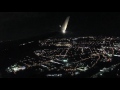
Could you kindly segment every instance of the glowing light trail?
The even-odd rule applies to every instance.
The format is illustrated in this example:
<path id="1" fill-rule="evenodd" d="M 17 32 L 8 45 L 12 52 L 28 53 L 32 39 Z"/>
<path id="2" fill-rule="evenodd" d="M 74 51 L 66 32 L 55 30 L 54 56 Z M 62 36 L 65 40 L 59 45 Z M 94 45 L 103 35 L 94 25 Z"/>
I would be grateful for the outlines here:
<path id="1" fill-rule="evenodd" d="M 61 27 L 61 31 L 64 33 L 66 33 L 66 31 L 68 24 L 70 16 L 68 16 L 65 21 Z"/>

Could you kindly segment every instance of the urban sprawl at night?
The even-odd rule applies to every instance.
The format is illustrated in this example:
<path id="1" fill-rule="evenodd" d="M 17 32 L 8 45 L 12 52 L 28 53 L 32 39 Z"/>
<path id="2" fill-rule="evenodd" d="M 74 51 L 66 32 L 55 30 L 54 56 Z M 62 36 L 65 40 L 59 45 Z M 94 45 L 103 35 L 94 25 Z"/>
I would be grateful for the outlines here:
<path id="1" fill-rule="evenodd" d="M 5 69 L 5 72 L 12 77 L 13 76 L 19 76 L 20 73 L 28 72 L 28 75 L 31 70 L 36 75 L 39 77 L 79 77 L 79 78 L 83 77 L 87 78 L 110 77 L 119 77 L 120 73 L 119 69 L 120 65 L 120 60 L 119 62 L 120 56 L 120 38 L 118 37 L 113 37 L 91 36 L 88 36 L 84 37 L 79 37 L 59 38 L 52 38 L 52 37 L 47 39 L 35 41 L 31 41 L 24 43 L 19 44 L 18 48 L 19 47 L 27 47 L 31 44 L 36 44 L 36 46 L 30 54 L 25 54 L 27 55 L 20 59 L 18 59 L 18 62 L 16 62 Z M 8 58 L 11 59 L 13 58 Z M 112 75 L 111 73 L 112 71 Z"/>

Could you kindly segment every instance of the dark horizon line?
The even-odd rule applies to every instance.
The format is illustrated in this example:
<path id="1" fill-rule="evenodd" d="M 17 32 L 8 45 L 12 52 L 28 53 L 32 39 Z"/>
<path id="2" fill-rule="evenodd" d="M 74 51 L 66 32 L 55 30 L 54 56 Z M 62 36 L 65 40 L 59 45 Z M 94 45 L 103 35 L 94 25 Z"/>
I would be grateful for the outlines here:
<path id="1" fill-rule="evenodd" d="M 38 35 L 34 35 L 34 36 L 26 37 L 26 38 L 19 38 L 20 39 L 0 40 L 0 41 L 6 42 L 6 41 L 19 41 L 19 40 L 27 40 L 27 39 L 33 39 L 33 38 L 41 37 L 42 38 L 42 37 L 51 37 L 53 35 L 53 32 L 54 34 L 61 33 L 62 34 L 62 32 L 61 31 L 51 31 L 51 32 L 44 32 Z M 104 37 L 104 36 L 107 36 L 107 37 L 114 37 L 115 36 L 115 37 L 119 37 L 119 35 L 116 34 L 116 35 L 114 35 L 112 33 L 111 34 L 90 34 L 90 33 L 85 34 L 84 32 L 82 33 L 80 31 L 78 31 L 77 32 L 75 31 L 75 33 L 73 31 L 72 34 L 76 35 L 76 37 L 81 37 L 81 36 L 103 36 Z M 66 35 L 67 35 L 67 33 L 70 33 L 71 31 L 66 31 Z M 49 34 L 47 36 L 45 34 Z M 80 32 L 80 34 L 78 34 Z M 75 33 L 77 33 L 75 34 Z M 53 37 L 54 37 L 54 36 Z"/>

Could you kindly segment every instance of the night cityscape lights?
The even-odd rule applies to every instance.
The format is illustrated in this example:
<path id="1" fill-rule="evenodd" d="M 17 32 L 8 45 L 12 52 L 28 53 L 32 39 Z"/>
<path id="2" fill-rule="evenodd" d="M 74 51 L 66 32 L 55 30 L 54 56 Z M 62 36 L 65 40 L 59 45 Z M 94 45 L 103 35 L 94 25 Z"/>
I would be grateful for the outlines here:
<path id="1" fill-rule="evenodd" d="M 119 59 L 120 55 L 120 38 L 116 37 L 97 37 L 89 36 L 87 37 L 81 37 L 61 38 L 51 38 L 43 40 L 40 40 L 36 41 L 38 47 L 33 51 L 32 56 L 27 55 L 13 65 L 12 65 L 5 70 L 8 72 L 17 75 L 18 72 L 24 71 L 28 70 L 33 69 L 33 71 L 43 75 L 43 77 L 88 77 L 92 78 L 105 76 L 104 75 L 104 73 L 107 73 L 111 71 L 109 70 L 113 70 L 119 66 L 120 64 L 120 62 L 115 60 Z M 81 76 L 81 75 L 89 72 L 93 69 L 97 70 L 91 75 L 88 74 L 84 76 Z M 108 66 L 105 66 L 104 63 L 108 63 Z M 29 41 L 28 44 L 31 44 Z M 27 45 L 27 41 L 26 44 L 24 45 Z M 24 44 L 19 44 L 22 45 Z"/>

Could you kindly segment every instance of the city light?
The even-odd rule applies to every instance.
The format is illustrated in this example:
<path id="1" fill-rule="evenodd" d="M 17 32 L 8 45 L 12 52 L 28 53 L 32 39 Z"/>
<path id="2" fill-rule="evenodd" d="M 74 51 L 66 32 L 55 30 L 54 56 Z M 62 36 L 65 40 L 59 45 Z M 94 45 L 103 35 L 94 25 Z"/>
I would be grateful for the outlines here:
<path id="1" fill-rule="evenodd" d="M 105 63 L 109 63 L 115 61 L 112 59 L 117 58 L 119 58 L 120 56 L 120 51 L 119 42 L 120 40 L 117 38 L 110 39 L 112 38 L 99 37 L 87 36 L 89 37 L 81 37 L 63 38 L 48 38 L 44 40 L 38 40 L 38 48 L 34 49 L 33 53 L 32 54 L 33 56 L 26 55 L 26 56 L 22 58 L 17 62 L 6 69 L 7 72 L 17 74 L 17 72 L 18 72 L 35 68 L 36 72 L 42 73 L 49 72 L 44 76 L 49 77 L 62 77 L 65 75 L 72 76 L 70 77 L 77 76 L 78 76 L 89 71 L 89 70 L 95 68 L 93 69 L 98 68 L 97 65 L 101 63 L 103 64 Z M 110 71 L 110 70 L 114 70 L 119 64 L 114 64 L 114 66 L 110 66 L 106 68 L 101 66 L 98 73 L 97 73 L 90 77 L 92 77 L 93 78 L 101 76 L 101 77 L 105 75 L 103 74 Z M 28 41 L 28 42 L 20 44 L 20 45 L 25 46 L 33 43 L 33 41 Z M 49 73 L 53 71 L 54 71 L 54 75 Z M 95 40 L 98 38 L 99 38 L 99 41 Z M 104 39 L 104 43 L 102 43 L 103 41 Z M 10 59 L 12 59 L 11 57 Z M 64 73 L 61 73 L 62 72 Z"/>

